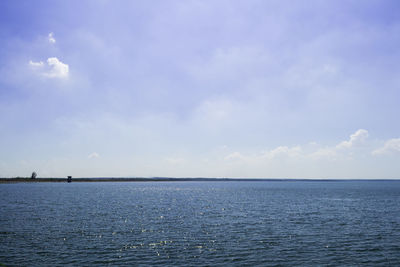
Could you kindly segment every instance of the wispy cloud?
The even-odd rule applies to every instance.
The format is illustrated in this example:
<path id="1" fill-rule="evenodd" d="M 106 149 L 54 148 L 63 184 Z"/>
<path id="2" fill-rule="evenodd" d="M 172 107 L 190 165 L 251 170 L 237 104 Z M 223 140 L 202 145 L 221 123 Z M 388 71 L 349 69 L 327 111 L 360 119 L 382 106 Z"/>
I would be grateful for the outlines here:
<path id="1" fill-rule="evenodd" d="M 231 153 L 224 157 L 226 158 L 223 158 L 227 161 L 238 160 L 242 160 L 246 158 L 239 152 L 235 151 L 236 152 Z"/>
<path id="2" fill-rule="evenodd" d="M 272 150 L 265 152 L 264 151 L 263 157 L 267 158 L 268 159 L 272 159 L 283 156 L 284 157 L 294 157 L 301 156 L 302 152 L 302 148 L 299 146 L 292 147 L 284 146 L 280 146 Z"/>
<path id="3" fill-rule="evenodd" d="M 372 152 L 373 155 L 380 155 L 385 154 L 396 153 L 400 152 L 400 138 L 397 138 L 393 139 L 387 140 L 383 146 L 377 149 Z"/>
<path id="4" fill-rule="evenodd" d="M 44 65 L 45 64 L 41 61 L 37 62 L 35 62 L 31 60 L 29 61 L 29 65 L 36 68 L 37 67 L 43 67 Z"/>
<path id="5" fill-rule="evenodd" d="M 100 156 L 98 153 L 94 152 L 88 155 L 89 160 L 90 159 L 99 158 Z"/>
<path id="6" fill-rule="evenodd" d="M 53 32 L 50 32 L 48 35 L 48 39 L 49 43 L 53 44 L 56 43 L 56 38 L 55 40 Z"/>
<path id="7" fill-rule="evenodd" d="M 181 157 L 168 157 L 164 159 L 166 160 L 165 161 L 170 164 L 174 165 L 181 164 L 185 162 L 185 159 Z"/>

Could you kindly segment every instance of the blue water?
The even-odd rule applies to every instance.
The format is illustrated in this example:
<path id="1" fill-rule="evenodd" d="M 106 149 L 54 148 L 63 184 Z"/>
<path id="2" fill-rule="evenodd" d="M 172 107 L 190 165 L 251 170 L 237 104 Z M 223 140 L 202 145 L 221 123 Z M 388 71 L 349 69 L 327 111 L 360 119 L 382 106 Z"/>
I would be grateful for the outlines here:
<path id="1" fill-rule="evenodd" d="M 134 265 L 229 266 L 266 266 L 283 265 L 287 266 L 336 265 L 400 266 L 400 181 L 345 181 L 323 182 L 297 181 L 283 182 L 161 182 L 141 183 L 137 182 L 117 183 L 36 183 L 0 184 L 0 264 L 7 266 L 130 266 Z"/>

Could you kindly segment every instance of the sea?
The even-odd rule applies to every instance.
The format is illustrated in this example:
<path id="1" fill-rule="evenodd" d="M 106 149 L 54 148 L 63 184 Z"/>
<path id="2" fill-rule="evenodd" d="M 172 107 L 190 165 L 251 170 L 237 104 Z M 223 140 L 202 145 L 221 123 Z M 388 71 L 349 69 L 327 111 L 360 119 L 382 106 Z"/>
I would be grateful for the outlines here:
<path id="1" fill-rule="evenodd" d="M 400 181 L 249 181 L 159 182 L 116 182 L 28 183 L 0 184 L 0 266 L 400 266 Z"/>

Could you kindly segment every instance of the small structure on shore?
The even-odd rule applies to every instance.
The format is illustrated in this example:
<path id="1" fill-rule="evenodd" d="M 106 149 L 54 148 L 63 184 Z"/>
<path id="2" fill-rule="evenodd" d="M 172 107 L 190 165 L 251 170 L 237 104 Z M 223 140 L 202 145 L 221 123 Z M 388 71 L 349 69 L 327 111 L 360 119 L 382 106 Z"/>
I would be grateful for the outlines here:
<path id="1" fill-rule="evenodd" d="M 37 175 L 37 173 L 36 172 L 32 172 L 31 177 L 31 179 L 36 179 Z"/>
<path id="2" fill-rule="evenodd" d="M 68 176 L 67 178 L 67 182 L 70 183 L 72 182 L 72 176 Z"/>

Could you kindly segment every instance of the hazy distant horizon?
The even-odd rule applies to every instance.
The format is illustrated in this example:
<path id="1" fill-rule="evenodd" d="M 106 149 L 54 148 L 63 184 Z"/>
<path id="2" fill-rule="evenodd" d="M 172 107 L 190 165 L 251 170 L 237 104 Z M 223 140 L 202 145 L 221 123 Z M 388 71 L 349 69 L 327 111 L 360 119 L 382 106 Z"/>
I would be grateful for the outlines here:
<path id="1" fill-rule="evenodd" d="M 178 177 L 243 177 L 379 179 L 398 177 L 400 173 L 400 75 L 400 2 L 392 0 L 382 1 L 319 1 L 315 0 L 299 1 L 174 1 L 15 1 L 3 0 L 0 6 L 0 177 L 28 176 L 35 170 L 39 177 L 89 176 Z"/>
<path id="2" fill-rule="evenodd" d="M 175 181 L 183 180 L 189 181 L 193 181 L 197 180 L 202 181 L 212 181 L 214 180 L 219 181 L 223 180 L 232 181 L 257 181 L 255 180 L 264 181 L 323 181 L 393 181 L 400 180 L 400 178 L 341 178 L 292 178 L 288 178 L 280 177 L 282 178 L 272 177 L 162 177 L 164 176 L 156 177 L 145 177 L 123 176 L 118 177 L 116 176 L 105 177 L 81 176 L 72 177 L 73 180 L 85 179 L 92 180 L 119 180 L 117 181 L 126 180 L 145 180 L 168 181 L 168 180 Z M 37 177 L 34 181 L 42 179 L 44 180 L 49 179 L 53 179 L 66 180 L 68 177 Z M 17 176 L 15 177 L 0 177 L 0 179 L 30 179 L 30 177 Z"/>

